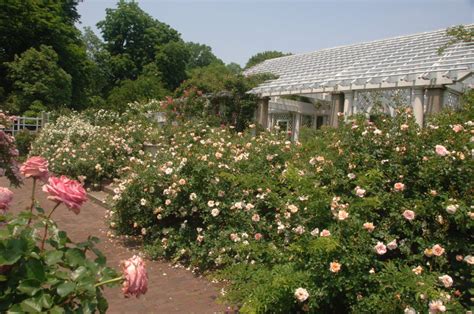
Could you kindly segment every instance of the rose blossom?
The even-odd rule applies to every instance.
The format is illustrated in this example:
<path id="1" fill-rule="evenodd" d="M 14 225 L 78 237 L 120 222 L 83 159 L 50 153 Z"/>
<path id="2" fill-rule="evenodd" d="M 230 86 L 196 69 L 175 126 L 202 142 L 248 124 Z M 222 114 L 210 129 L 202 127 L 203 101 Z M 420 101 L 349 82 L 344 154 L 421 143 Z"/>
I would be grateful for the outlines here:
<path id="1" fill-rule="evenodd" d="M 455 124 L 457 125 L 453 125 L 452 130 L 456 133 L 457 133 L 463 130 L 463 126 L 459 124 Z"/>
<path id="2" fill-rule="evenodd" d="M 31 177 L 33 178 L 37 178 L 43 181 L 46 181 L 49 175 L 48 166 L 48 161 L 44 158 L 40 156 L 33 156 L 28 159 L 20 168 L 20 172 L 27 178 Z"/>
<path id="3" fill-rule="evenodd" d="M 331 262 L 330 265 L 330 271 L 334 273 L 335 273 L 339 272 L 341 268 L 341 264 L 337 262 Z"/>
<path id="4" fill-rule="evenodd" d="M 211 215 L 214 217 L 218 216 L 220 212 L 219 209 L 215 208 L 213 210 L 212 208 Z"/>
<path id="5" fill-rule="evenodd" d="M 448 288 L 452 286 L 453 282 L 453 280 L 451 276 L 447 275 L 444 275 L 437 278 L 443 283 L 444 287 Z"/>
<path id="6" fill-rule="evenodd" d="M 414 219 L 415 217 L 415 212 L 410 210 L 405 210 L 403 213 L 404 218 L 410 221 Z"/>
<path id="7" fill-rule="evenodd" d="M 410 307 L 406 307 L 404 310 L 404 314 L 416 314 L 416 310 L 414 308 Z"/>
<path id="8" fill-rule="evenodd" d="M 416 275 L 420 275 L 423 271 L 423 268 L 420 266 L 418 266 L 412 269 L 412 270 Z"/>
<path id="9" fill-rule="evenodd" d="M 400 130 L 403 131 L 407 130 L 409 127 L 407 124 L 403 124 L 400 126 Z"/>
<path id="10" fill-rule="evenodd" d="M 387 251 L 387 249 L 383 242 L 378 242 L 376 246 L 374 248 L 377 253 L 377 254 L 382 255 L 384 255 Z"/>
<path id="11" fill-rule="evenodd" d="M 395 191 L 404 191 L 405 189 L 405 185 L 403 183 L 399 182 L 398 182 L 394 184 L 394 187 Z"/>
<path id="12" fill-rule="evenodd" d="M 450 152 L 446 149 L 447 148 L 441 145 L 436 145 L 435 147 L 435 151 L 437 155 L 442 156 L 446 156 Z"/>
<path id="13" fill-rule="evenodd" d="M 363 224 L 364 229 L 365 229 L 370 232 L 372 232 L 375 228 L 374 224 L 371 222 L 367 222 Z"/>
<path id="14" fill-rule="evenodd" d="M 321 237 L 327 237 L 331 235 L 330 231 L 326 229 L 323 229 L 320 234 Z"/>
<path id="15" fill-rule="evenodd" d="M 260 233 L 256 233 L 254 236 L 255 240 L 259 241 L 262 237 L 262 234 Z"/>
<path id="16" fill-rule="evenodd" d="M 13 192 L 7 188 L 1 187 L 0 188 L 0 210 L 7 210 L 13 198 Z"/>
<path id="17" fill-rule="evenodd" d="M 145 294 L 147 291 L 148 281 L 148 277 L 147 272 L 145 267 L 145 263 L 141 257 L 134 255 L 133 257 L 127 260 L 122 261 L 121 264 L 124 280 L 123 284 L 122 291 L 125 297 L 135 296 L 138 297 L 142 294 Z"/>
<path id="18" fill-rule="evenodd" d="M 309 296 L 309 294 L 307 290 L 303 288 L 298 288 L 297 290 L 296 288 L 294 295 L 296 299 L 300 302 L 303 302 L 307 300 Z"/>
<path id="19" fill-rule="evenodd" d="M 71 210 L 76 214 L 79 214 L 81 205 L 87 200 L 87 194 L 85 190 L 82 185 L 78 181 L 69 179 L 65 175 L 60 177 L 50 177 L 47 184 L 43 185 L 43 191 L 49 194 L 48 199 L 59 203 L 62 202 Z"/>
<path id="20" fill-rule="evenodd" d="M 436 256 L 440 256 L 444 254 L 445 250 L 445 249 L 438 244 L 436 244 L 432 247 L 433 253 Z"/>
<path id="21" fill-rule="evenodd" d="M 287 208 L 291 211 L 289 212 L 294 213 L 298 212 L 298 207 L 296 205 L 290 204 L 292 205 L 288 205 Z"/>
<path id="22" fill-rule="evenodd" d="M 257 222 L 261 221 L 260 220 L 260 216 L 258 214 L 254 214 L 252 217 L 252 221 Z"/>
<path id="23" fill-rule="evenodd" d="M 429 304 L 429 312 L 430 314 L 433 313 L 445 312 L 446 311 L 446 307 L 444 306 L 442 301 L 440 300 L 434 300 L 436 301 L 431 301 Z"/>
<path id="24" fill-rule="evenodd" d="M 338 220 L 342 221 L 348 218 L 349 214 L 344 210 L 339 210 L 337 216 Z"/>
<path id="25" fill-rule="evenodd" d="M 474 263 L 474 257 L 470 255 L 469 255 L 465 257 L 464 260 L 464 261 L 470 265 L 473 265 Z"/>
<path id="26" fill-rule="evenodd" d="M 446 208 L 446 211 L 450 214 L 455 214 L 459 207 L 459 205 L 450 204 L 452 205 L 448 205 Z"/>
<path id="27" fill-rule="evenodd" d="M 354 189 L 356 194 L 356 195 L 360 197 L 364 197 L 366 192 L 366 190 L 361 188 L 358 186 Z"/>
<path id="28" fill-rule="evenodd" d="M 397 248 L 398 247 L 396 239 L 394 239 L 394 240 L 390 242 L 387 244 L 387 248 L 390 250 L 393 250 Z"/>

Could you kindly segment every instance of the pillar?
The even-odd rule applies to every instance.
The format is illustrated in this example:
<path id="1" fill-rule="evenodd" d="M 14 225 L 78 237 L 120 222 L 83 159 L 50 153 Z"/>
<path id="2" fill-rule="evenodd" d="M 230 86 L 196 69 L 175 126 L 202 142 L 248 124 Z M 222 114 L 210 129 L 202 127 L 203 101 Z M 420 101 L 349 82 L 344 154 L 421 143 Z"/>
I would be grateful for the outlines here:
<path id="1" fill-rule="evenodd" d="M 268 125 L 268 118 L 269 104 L 269 100 L 268 96 L 263 98 L 258 99 L 257 114 L 256 116 L 257 122 L 262 128 L 267 129 Z"/>
<path id="2" fill-rule="evenodd" d="M 344 92 L 344 114 L 345 118 L 351 115 L 352 115 L 352 109 L 354 101 L 354 92 L 352 91 L 346 91 L 348 92 Z"/>
<path id="3" fill-rule="evenodd" d="M 444 90 L 443 88 L 428 88 L 427 91 L 426 112 L 428 114 L 435 114 L 440 112 L 443 106 L 443 102 Z"/>
<path id="4" fill-rule="evenodd" d="M 338 113 L 340 113 L 344 112 L 344 94 L 340 93 L 334 93 L 331 95 L 332 101 L 330 123 L 331 126 L 336 127 L 338 126 Z"/>
<path id="5" fill-rule="evenodd" d="M 298 141 L 300 129 L 301 123 L 301 114 L 298 112 L 295 113 L 295 118 L 292 132 L 294 141 Z"/>
<path id="6" fill-rule="evenodd" d="M 412 98 L 412 106 L 415 119 L 418 125 L 421 127 L 423 126 L 424 110 L 423 102 L 424 98 L 424 89 L 422 88 L 413 88 L 412 93 L 413 91 Z"/>

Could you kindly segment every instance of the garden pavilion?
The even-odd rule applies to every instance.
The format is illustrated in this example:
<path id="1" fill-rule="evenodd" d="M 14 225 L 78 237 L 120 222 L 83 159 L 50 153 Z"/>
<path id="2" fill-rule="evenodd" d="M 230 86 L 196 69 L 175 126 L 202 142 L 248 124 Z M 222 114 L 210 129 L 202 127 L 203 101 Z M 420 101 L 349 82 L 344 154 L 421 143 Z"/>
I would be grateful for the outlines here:
<path id="1" fill-rule="evenodd" d="M 439 49 L 447 44 L 451 39 L 444 30 L 434 31 L 326 49 L 267 60 L 245 71 L 245 75 L 268 73 L 274 74 L 277 78 L 261 84 L 249 92 L 259 96 L 259 103 L 256 115 L 258 123 L 265 128 L 271 128 L 277 125 L 293 133 L 293 139 L 297 139 L 301 125 L 317 128 L 323 125 L 337 126 L 339 113 L 343 113 L 345 117 L 357 113 L 369 113 L 376 107 L 392 116 L 397 106 L 411 106 L 418 124 L 423 125 L 425 116 L 439 111 L 444 107 L 456 108 L 459 104 L 460 96 L 466 89 L 473 87 L 474 55 L 474 42 L 458 42 L 449 46 L 440 53 Z M 468 29 L 474 27 L 474 24 L 464 26 Z"/>

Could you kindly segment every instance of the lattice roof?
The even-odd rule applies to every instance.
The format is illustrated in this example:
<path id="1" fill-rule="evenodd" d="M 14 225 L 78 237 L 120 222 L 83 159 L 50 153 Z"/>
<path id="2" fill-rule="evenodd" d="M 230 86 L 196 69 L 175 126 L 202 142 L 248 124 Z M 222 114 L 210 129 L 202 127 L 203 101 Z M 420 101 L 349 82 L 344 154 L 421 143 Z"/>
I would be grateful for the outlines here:
<path id="1" fill-rule="evenodd" d="M 271 73 L 277 75 L 277 79 L 265 82 L 254 89 L 250 92 L 266 96 L 293 94 L 318 93 L 323 92 L 385 88 L 452 84 L 469 76 L 474 70 L 474 42 L 463 42 L 450 46 L 440 55 L 437 50 L 449 41 L 445 29 L 441 30 L 357 44 L 326 49 L 308 53 L 299 54 L 267 60 L 245 71 L 245 75 L 264 73 Z M 474 27 L 474 23 L 465 27 Z"/>

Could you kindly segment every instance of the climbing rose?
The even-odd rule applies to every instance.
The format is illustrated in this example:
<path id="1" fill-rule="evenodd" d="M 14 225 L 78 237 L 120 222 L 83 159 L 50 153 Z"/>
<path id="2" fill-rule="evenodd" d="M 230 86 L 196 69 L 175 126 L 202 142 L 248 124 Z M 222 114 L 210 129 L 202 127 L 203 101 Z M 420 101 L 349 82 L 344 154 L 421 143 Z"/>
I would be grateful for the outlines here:
<path id="1" fill-rule="evenodd" d="M 296 299 L 300 302 L 303 302 L 307 300 L 309 296 L 309 294 L 307 290 L 303 288 L 299 288 L 297 289 L 296 289 L 294 294 Z"/>
<path id="2" fill-rule="evenodd" d="M 87 194 L 81 183 L 75 180 L 70 179 L 65 176 L 58 177 L 50 177 L 47 184 L 43 185 L 43 191 L 49 194 L 48 199 L 55 201 L 59 203 L 63 203 L 71 210 L 76 214 L 79 214 L 81 205 L 87 200 Z"/>
<path id="3" fill-rule="evenodd" d="M 433 313 L 445 312 L 446 311 L 446 307 L 444 306 L 442 301 L 440 300 L 434 300 L 436 301 L 431 301 L 429 304 L 429 312 L 430 314 Z"/>
<path id="4" fill-rule="evenodd" d="M 387 248 L 386 247 L 382 242 L 378 242 L 376 246 L 374 248 L 377 253 L 377 254 L 382 255 L 383 255 L 387 252 Z"/>
<path id="5" fill-rule="evenodd" d="M 433 254 L 436 256 L 440 256 L 444 254 L 445 250 L 445 249 L 438 244 L 435 244 L 432 248 Z"/>
<path id="6" fill-rule="evenodd" d="M 445 156 L 450 153 L 449 152 L 444 146 L 440 145 L 436 145 L 435 147 L 435 151 L 437 155 L 441 156 Z"/>
<path id="7" fill-rule="evenodd" d="M 44 158 L 40 156 L 33 156 L 28 159 L 20 168 L 20 172 L 27 178 L 31 177 L 33 178 L 37 178 L 41 180 L 46 182 L 48 178 L 49 174 L 48 167 L 48 161 Z"/>
<path id="8" fill-rule="evenodd" d="M 147 272 L 145 267 L 145 263 L 141 257 L 135 255 L 127 260 L 121 261 L 121 265 L 124 279 L 122 290 L 125 297 L 135 296 L 138 297 L 143 294 L 147 292 L 148 281 L 148 277 Z"/>
<path id="9" fill-rule="evenodd" d="M 7 210 L 13 198 L 13 192 L 8 189 L 9 188 L 0 187 L 0 210 Z"/>
<path id="10" fill-rule="evenodd" d="M 444 287 L 448 288 L 452 286 L 453 282 L 453 280 L 451 276 L 447 275 L 443 275 L 443 276 L 438 277 L 441 282 L 443 283 Z"/>
<path id="11" fill-rule="evenodd" d="M 410 210 L 405 210 L 403 213 L 404 218 L 410 221 L 414 219 L 415 217 L 415 212 Z"/>

